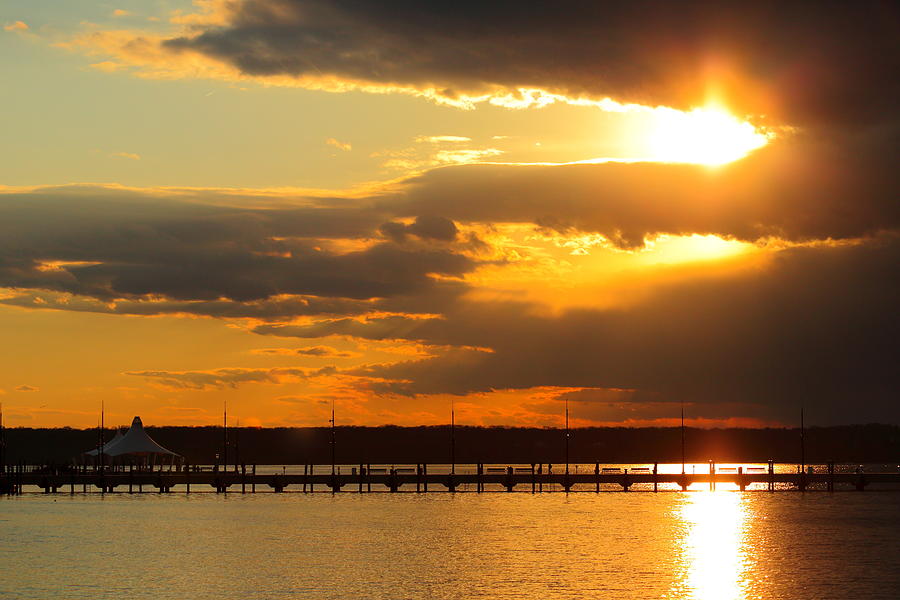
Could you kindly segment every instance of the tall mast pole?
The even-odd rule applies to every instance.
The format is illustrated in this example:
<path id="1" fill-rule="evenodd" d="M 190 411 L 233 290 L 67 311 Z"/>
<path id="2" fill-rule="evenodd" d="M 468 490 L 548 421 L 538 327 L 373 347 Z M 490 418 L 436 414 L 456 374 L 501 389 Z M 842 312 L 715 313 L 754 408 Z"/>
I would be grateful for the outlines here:
<path id="1" fill-rule="evenodd" d="M 801 453 L 801 472 L 805 472 L 805 437 L 804 414 L 804 408 L 801 402 L 800 419 L 800 431 Z"/>
<path id="2" fill-rule="evenodd" d="M 240 451 L 239 438 L 240 428 L 239 419 L 240 418 L 236 419 L 235 442 L 235 471 L 237 471 L 240 463 Z"/>
<path id="3" fill-rule="evenodd" d="M 451 413 L 450 436 L 450 448 L 451 470 L 451 474 L 455 474 L 455 401 L 451 396 Z"/>
<path id="4" fill-rule="evenodd" d="M 222 457 L 221 462 L 223 471 L 227 470 L 227 404 L 227 400 L 223 400 L 223 436 Z"/>
<path id="5" fill-rule="evenodd" d="M 97 428 L 97 432 L 98 436 L 95 449 L 98 452 L 95 456 L 95 461 L 94 468 L 95 466 L 95 471 L 99 470 L 100 450 L 102 438 L 100 432 L 101 419 L 98 415 Z"/>
<path id="6" fill-rule="evenodd" d="M 569 438 L 570 434 L 569 429 L 569 402 L 568 395 L 566 395 L 565 402 L 565 459 L 566 463 L 565 470 L 565 474 L 568 475 L 569 473 Z"/>
<path id="7" fill-rule="evenodd" d="M 684 404 L 682 398 L 681 403 L 681 447 L 682 469 L 682 475 L 686 474 L 685 473 L 685 436 L 684 413 Z"/>
<path id="8" fill-rule="evenodd" d="M 3 418 L 3 406 L 1 401 L 0 404 L 0 474 L 5 474 L 6 458 L 6 449 L 5 434 Z"/>
<path id="9" fill-rule="evenodd" d="M 100 443 L 100 452 L 99 457 L 100 459 L 101 471 L 103 471 L 105 460 L 105 439 L 104 441 L 105 433 L 105 400 L 101 399 L 101 420 Z"/>
<path id="10" fill-rule="evenodd" d="M 336 459 L 336 452 L 335 421 L 335 401 L 332 397 L 331 426 L 331 465 L 332 475 L 335 475 L 336 471 L 335 467 Z"/>

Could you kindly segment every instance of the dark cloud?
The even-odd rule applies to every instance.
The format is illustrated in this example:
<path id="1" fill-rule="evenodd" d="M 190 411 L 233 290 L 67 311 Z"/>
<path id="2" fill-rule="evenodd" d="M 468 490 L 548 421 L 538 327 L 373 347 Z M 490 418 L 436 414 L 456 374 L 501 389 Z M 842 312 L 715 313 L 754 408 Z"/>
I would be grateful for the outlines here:
<path id="1" fill-rule="evenodd" d="M 103 300 L 160 298 L 175 301 L 258 301 L 282 295 L 303 295 L 361 300 L 423 291 L 433 284 L 432 274 L 459 276 L 473 269 L 476 263 L 451 249 L 422 247 L 407 250 L 393 243 L 371 243 L 357 250 L 343 251 L 330 245 L 329 236 L 363 239 L 372 236 L 381 219 L 366 221 L 364 201 L 353 208 L 322 209 L 331 216 L 323 218 L 317 207 L 250 209 L 232 208 L 113 189 L 79 189 L 74 196 L 65 189 L 5 194 L 0 200 L 0 287 L 33 288 L 78 294 Z M 344 216 L 350 224 L 368 223 L 363 229 L 343 223 Z M 204 308 L 211 312 L 224 306 L 207 304 Z"/>
<path id="2" fill-rule="evenodd" d="M 310 347 L 299 348 L 294 350 L 296 354 L 304 356 L 321 357 L 348 358 L 359 356 L 358 353 L 347 351 L 343 351 L 327 346 L 314 346 Z"/>
<path id="3" fill-rule="evenodd" d="M 331 336 L 341 336 L 356 337 L 374 340 L 399 339 L 425 341 L 428 334 L 428 324 L 443 320 L 439 318 L 425 319 L 417 319 L 404 316 L 387 316 L 389 317 L 370 318 L 361 320 L 349 318 L 321 321 L 307 325 L 261 325 L 254 328 L 252 332 L 263 335 L 273 335 L 283 337 L 316 338 Z"/>
<path id="4" fill-rule="evenodd" d="M 62 293 L 19 289 L 15 295 L 0 300 L 0 304 L 23 307 L 110 314 L 152 316 L 186 314 L 228 319 L 250 318 L 268 321 L 284 320 L 299 316 L 352 315 L 370 312 L 378 307 L 378 302 L 363 301 L 333 298 L 301 297 L 280 298 L 249 302 L 241 302 L 230 300 L 202 301 L 140 300 L 126 300 L 102 301 L 91 298 Z"/>
<path id="5" fill-rule="evenodd" d="M 205 390 L 229 387 L 234 388 L 244 384 L 257 383 L 279 384 L 285 382 L 302 380 L 317 376 L 330 375 L 336 372 L 335 367 L 324 367 L 317 370 L 293 368 L 253 369 L 239 368 L 226 368 L 209 371 L 136 371 L 124 372 L 125 375 L 141 377 L 154 381 L 163 386 L 175 389 Z"/>
<path id="6" fill-rule="evenodd" d="M 290 256 L 266 256 L 238 250 L 204 256 L 203 250 L 179 256 L 172 255 L 154 263 L 103 264 L 67 268 L 78 282 L 78 287 L 62 286 L 64 290 L 78 293 L 101 294 L 107 290 L 110 297 L 160 295 L 180 300 L 229 298 L 240 301 L 261 299 L 281 294 L 308 294 L 365 299 L 412 292 L 429 284 L 430 273 L 459 276 L 472 269 L 474 264 L 465 257 L 444 251 L 422 252 L 408 252 L 389 245 L 378 245 L 366 250 L 337 255 L 312 248 L 293 247 Z"/>
<path id="7" fill-rule="evenodd" d="M 894 2 L 778 2 L 728 3 L 704 1 L 682 2 L 599 3 L 586 0 L 550 3 L 496 2 L 425 2 L 402 0 L 387 4 L 356 0 L 247 0 L 228 3 L 227 24 L 206 27 L 163 43 L 172 52 L 194 51 L 228 63 L 251 76 L 332 76 L 368 83 L 429 89 L 451 99 L 465 93 L 489 93 L 499 89 L 536 88 L 577 96 L 606 97 L 645 104 L 684 107 L 702 105 L 712 88 L 739 112 L 771 115 L 794 124 L 874 122 L 895 111 L 898 98 L 898 9 Z"/>
<path id="8" fill-rule="evenodd" d="M 305 327 L 261 327 L 259 333 L 286 336 L 350 335 L 370 339 L 400 339 L 458 347 L 428 359 L 360 368 L 355 374 L 389 380 L 370 386 L 375 390 L 413 394 L 454 393 L 546 386 L 634 389 L 647 401 L 712 403 L 725 402 L 765 406 L 767 414 L 789 419 L 803 401 L 820 422 L 898 421 L 896 358 L 900 328 L 896 308 L 900 303 L 900 240 L 891 234 L 862 245 L 797 248 L 779 251 L 767 267 L 714 278 L 683 281 L 658 288 L 650 298 L 631 308 L 570 310 L 557 317 L 539 315 L 528 304 L 461 302 L 442 319 L 379 319 L 366 322 L 336 320 Z M 470 350 L 462 346 L 491 348 L 493 352 Z"/>
<path id="9" fill-rule="evenodd" d="M 420 312 L 442 312 L 469 288 L 461 281 L 438 281 L 426 288 L 417 290 L 414 294 L 368 300 L 306 296 L 302 297 L 280 297 L 257 301 L 218 300 L 214 301 L 176 301 L 161 299 L 136 300 L 120 299 L 109 301 L 57 292 L 18 289 L 13 295 L 0 299 L 0 305 L 16 306 L 26 308 L 143 316 L 172 315 L 192 315 L 226 319 L 241 319 L 245 318 L 274 322 L 290 320 L 295 317 L 310 316 L 324 317 L 331 316 L 364 315 L 368 313 L 387 312 L 415 313 Z"/>
<path id="10" fill-rule="evenodd" d="M 354 358 L 362 355 L 359 353 L 348 351 L 342 351 L 329 346 L 310 346 L 312 347 L 292 348 L 270 348 L 254 350 L 253 353 L 257 354 L 280 355 L 294 355 L 324 358 Z"/>
<path id="11" fill-rule="evenodd" d="M 458 230 L 455 224 L 450 220 L 438 215 L 418 216 L 415 221 L 408 225 L 396 222 L 389 222 L 382 225 L 379 229 L 381 233 L 397 242 L 403 242 L 408 235 L 414 235 L 422 239 L 430 239 L 450 242 L 457 238 Z"/>
<path id="12" fill-rule="evenodd" d="M 534 401 L 523 404 L 523 409 L 540 414 L 559 416 L 564 402 L 568 399 L 571 417 L 576 420 L 589 420 L 595 422 L 610 422 L 644 424 L 651 424 L 661 419 L 672 423 L 680 420 L 682 406 L 677 402 L 654 401 L 651 394 L 642 394 L 636 391 L 593 389 L 586 389 L 572 392 L 563 392 L 551 400 Z M 697 419 L 714 420 L 717 424 L 730 423 L 734 426 L 749 423 L 764 424 L 773 422 L 771 408 L 762 403 L 738 403 L 724 401 L 715 403 L 688 403 L 684 407 L 687 422 Z"/>

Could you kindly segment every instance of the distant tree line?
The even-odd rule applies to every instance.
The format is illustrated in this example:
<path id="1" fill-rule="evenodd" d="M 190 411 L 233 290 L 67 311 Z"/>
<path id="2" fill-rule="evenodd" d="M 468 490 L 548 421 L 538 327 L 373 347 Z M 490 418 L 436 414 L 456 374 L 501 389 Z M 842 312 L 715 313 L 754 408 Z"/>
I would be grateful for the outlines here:
<path id="1" fill-rule="evenodd" d="M 449 426 L 385 427 L 337 427 L 335 431 L 335 453 L 338 464 L 381 463 L 449 463 L 451 432 Z M 456 426 L 454 433 L 456 463 L 561 463 L 565 461 L 565 431 L 560 429 Z M 676 428 L 581 428 L 570 430 L 569 457 L 571 463 L 681 462 L 681 429 Z M 685 429 L 685 450 L 687 462 L 763 462 L 770 459 L 780 462 L 800 461 L 800 429 Z M 331 464 L 331 428 L 241 428 L 227 430 L 228 463 L 263 464 Z M 900 426 L 875 424 L 808 428 L 805 433 L 806 462 L 900 463 Z M 6 462 L 63 463 L 98 444 L 98 429 L 46 428 L 6 428 Z M 192 464 L 212 464 L 223 451 L 224 437 L 222 427 L 147 427 L 147 432 L 162 445 L 184 456 Z M 106 430 L 107 442 L 114 434 L 114 430 Z"/>

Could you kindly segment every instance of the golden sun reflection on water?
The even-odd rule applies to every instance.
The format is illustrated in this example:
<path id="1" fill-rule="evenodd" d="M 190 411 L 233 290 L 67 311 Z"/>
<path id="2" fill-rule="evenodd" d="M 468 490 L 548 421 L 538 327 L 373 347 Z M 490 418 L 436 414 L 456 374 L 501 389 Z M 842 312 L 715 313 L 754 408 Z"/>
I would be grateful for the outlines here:
<path id="1" fill-rule="evenodd" d="M 685 503 L 681 506 L 678 514 L 684 525 L 684 537 L 682 541 L 682 559 L 683 575 L 679 583 L 680 591 L 679 597 L 701 600 L 738 600 L 746 597 L 745 590 L 747 561 L 744 542 L 747 513 L 746 501 L 743 494 L 721 491 L 717 492 L 701 492 L 685 494 Z"/>

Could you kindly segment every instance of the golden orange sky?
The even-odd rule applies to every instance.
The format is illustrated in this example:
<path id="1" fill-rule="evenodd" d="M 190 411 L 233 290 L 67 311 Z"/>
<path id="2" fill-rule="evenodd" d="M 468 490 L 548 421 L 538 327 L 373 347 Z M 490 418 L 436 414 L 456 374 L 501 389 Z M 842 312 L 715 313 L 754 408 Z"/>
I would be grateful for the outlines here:
<path id="1" fill-rule="evenodd" d="M 652 19 L 631 5 L 602 10 L 588 3 L 563 11 L 546 6 L 398 6 L 391 16 L 377 6 L 298 0 L 85 3 L 81 6 L 13 0 L 0 7 L 0 59 L 9 84 L 0 99 L 9 119 L 0 151 L 0 397 L 7 426 L 94 426 L 104 402 L 107 422 L 127 424 L 136 413 L 152 425 L 217 423 L 226 401 L 230 418 L 245 425 L 323 425 L 335 404 L 339 424 L 446 424 L 452 403 L 463 424 L 551 426 L 560 424 L 567 401 L 576 425 L 668 426 L 685 410 L 689 424 L 706 427 L 790 425 L 804 404 L 812 424 L 898 422 L 895 367 L 897 323 L 896 105 L 883 85 L 893 37 L 885 9 L 828 7 L 794 28 L 790 6 L 659 6 Z"/>

